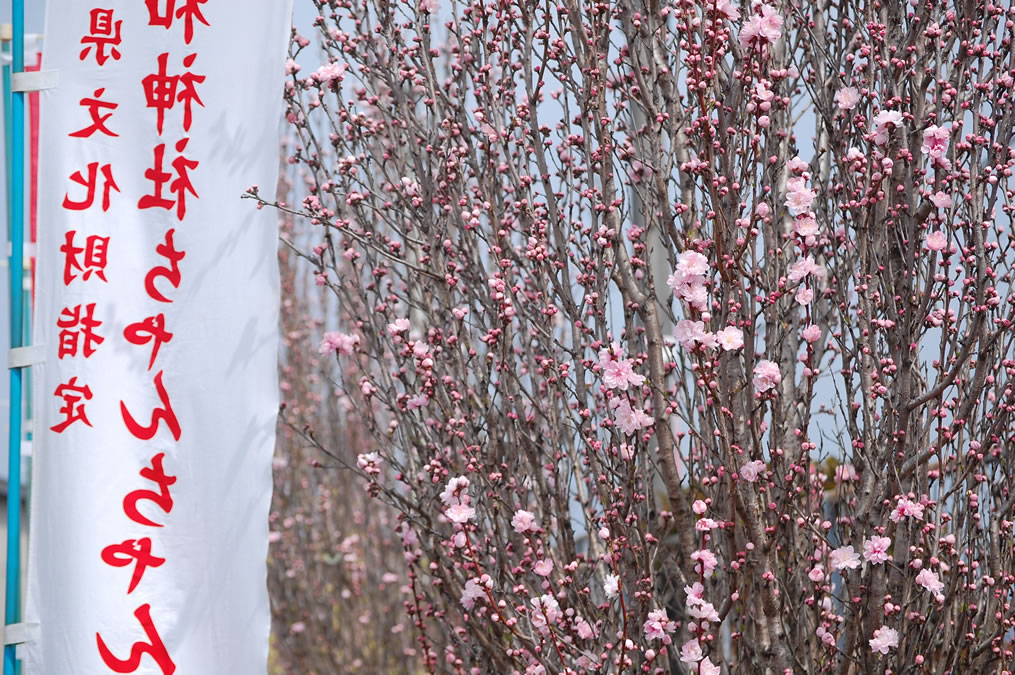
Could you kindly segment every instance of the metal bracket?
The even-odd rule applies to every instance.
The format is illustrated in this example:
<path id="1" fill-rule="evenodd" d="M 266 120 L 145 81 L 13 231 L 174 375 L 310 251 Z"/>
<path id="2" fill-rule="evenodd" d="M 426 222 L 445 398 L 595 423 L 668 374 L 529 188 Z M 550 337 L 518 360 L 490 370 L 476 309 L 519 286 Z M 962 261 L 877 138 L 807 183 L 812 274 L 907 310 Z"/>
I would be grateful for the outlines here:
<path id="1" fill-rule="evenodd" d="M 11 90 L 14 92 L 32 92 L 54 88 L 58 85 L 58 71 L 51 70 L 49 71 L 33 71 L 13 73 L 11 77 Z"/>
<path id="2" fill-rule="evenodd" d="M 10 349 L 8 357 L 8 369 L 23 368 L 42 363 L 45 361 L 45 349 L 43 345 L 28 346 Z"/>

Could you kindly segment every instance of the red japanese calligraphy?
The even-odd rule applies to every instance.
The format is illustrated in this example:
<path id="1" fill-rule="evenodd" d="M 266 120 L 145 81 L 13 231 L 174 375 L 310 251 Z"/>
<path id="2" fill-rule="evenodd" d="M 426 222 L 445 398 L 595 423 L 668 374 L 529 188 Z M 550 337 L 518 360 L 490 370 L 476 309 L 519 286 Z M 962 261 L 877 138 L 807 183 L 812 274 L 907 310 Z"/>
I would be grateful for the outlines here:
<path id="1" fill-rule="evenodd" d="M 152 342 L 152 346 L 148 370 L 150 371 L 154 364 L 160 347 L 171 340 L 174 335 L 165 329 L 165 316 L 160 313 L 155 316 L 146 318 L 142 321 L 130 324 L 124 329 L 124 337 L 129 343 L 139 346 Z"/>
<path id="2" fill-rule="evenodd" d="M 136 588 L 148 567 L 158 567 L 165 563 L 165 559 L 152 555 L 152 543 L 150 538 L 145 537 L 137 540 L 131 539 L 125 540 L 121 544 L 111 545 L 104 548 L 101 554 L 101 558 L 106 564 L 116 567 L 125 567 L 133 563 L 134 569 L 128 589 L 128 595 Z"/>
<path id="3" fill-rule="evenodd" d="M 121 399 L 120 406 L 123 420 L 130 432 L 137 438 L 143 440 L 149 440 L 154 437 L 159 428 L 159 422 L 164 420 L 174 439 L 178 441 L 181 435 L 181 428 L 172 407 L 170 399 L 163 383 L 163 371 L 159 371 L 153 379 L 162 408 L 156 407 L 151 414 L 151 423 L 147 426 L 143 426 L 137 422 L 127 409 L 125 404 Z"/>
<path id="4" fill-rule="evenodd" d="M 95 352 L 95 346 L 103 342 L 104 338 L 95 333 L 94 329 L 101 326 L 102 322 L 94 319 L 93 315 L 96 304 L 91 303 L 86 306 L 82 315 L 82 305 L 76 305 L 73 309 L 64 307 L 57 322 L 57 326 L 62 329 L 59 334 L 58 358 L 62 359 L 66 356 L 73 357 L 77 355 L 79 343 L 81 343 L 83 357 L 88 358 Z"/>
<path id="5" fill-rule="evenodd" d="M 72 201 L 66 192 L 62 207 L 71 210 L 84 210 L 90 208 L 94 201 L 98 174 L 100 170 L 98 162 L 92 162 L 87 166 L 88 178 L 84 178 L 79 170 L 70 176 L 71 180 L 85 187 L 87 191 L 86 199 L 79 201 Z M 113 177 L 111 167 L 108 163 L 101 167 L 101 171 L 104 181 L 102 204 L 102 211 L 108 211 L 110 204 L 110 189 L 120 191 Z"/>
<path id="6" fill-rule="evenodd" d="M 138 203 L 138 209 L 159 208 L 171 210 L 175 205 L 178 219 L 183 221 L 186 211 L 185 193 L 189 192 L 195 197 L 199 197 L 190 181 L 189 170 L 198 168 L 199 162 L 187 158 L 180 154 L 171 164 L 176 173 L 176 178 L 170 173 L 163 170 L 163 164 L 165 153 L 165 144 L 160 144 L 154 150 L 154 168 L 145 170 L 145 177 L 154 183 L 154 194 L 142 196 Z M 163 197 L 164 185 L 171 180 L 169 190 L 176 194 L 176 201 Z M 185 138 L 175 144 L 176 152 L 183 153 L 190 138 Z"/>
<path id="7" fill-rule="evenodd" d="M 200 5 L 206 4 L 209 0 L 183 0 L 182 5 L 175 13 L 175 18 L 185 20 L 185 43 L 189 45 L 193 37 L 193 27 L 195 19 L 206 26 L 210 25 L 201 12 Z M 144 0 L 149 13 L 149 26 L 161 26 L 169 29 L 173 22 L 176 0 Z"/>
<path id="8" fill-rule="evenodd" d="M 105 87 L 94 90 L 93 98 L 84 98 L 79 101 L 79 105 L 87 108 L 91 119 L 90 125 L 68 135 L 72 137 L 87 138 L 91 136 L 97 131 L 114 138 L 119 136 L 107 128 L 105 124 L 112 116 L 112 112 L 101 113 L 105 110 L 114 111 L 119 104 L 101 100 Z"/>
<path id="9" fill-rule="evenodd" d="M 115 60 L 119 60 L 121 55 L 117 48 L 121 42 L 121 31 L 122 21 L 114 21 L 113 9 L 105 9 L 95 8 L 90 11 L 90 34 L 82 38 L 80 42 L 86 47 L 80 52 L 79 60 L 85 60 L 94 45 L 95 49 L 95 58 L 98 65 L 103 66 L 111 56 Z M 110 53 L 105 52 L 108 46 Z"/>
<path id="10" fill-rule="evenodd" d="M 96 633 L 97 646 L 101 657 L 106 666 L 116 673 L 132 673 L 137 671 L 145 654 L 151 656 L 164 675 L 172 675 L 175 671 L 176 667 L 158 633 L 151 618 L 150 611 L 150 604 L 146 603 L 140 606 L 134 613 L 144 631 L 149 642 L 137 642 L 132 645 L 129 657 L 125 659 L 119 659 L 109 649 L 100 634 Z"/>
<path id="11" fill-rule="evenodd" d="M 151 74 L 142 79 L 145 94 L 147 107 L 156 109 L 157 130 L 159 135 L 162 135 L 165 111 L 173 107 L 175 101 L 176 89 L 180 76 L 166 76 L 166 69 L 169 53 L 164 53 L 158 56 L 159 74 Z"/>
<path id="12" fill-rule="evenodd" d="M 159 488 L 159 492 L 141 489 L 130 492 L 123 500 L 123 507 L 125 514 L 133 521 L 144 526 L 159 527 L 163 526 L 150 520 L 138 511 L 137 502 L 142 500 L 154 502 L 164 513 L 169 514 L 173 506 L 173 500 L 168 487 L 176 483 L 177 478 L 166 474 L 162 464 L 165 453 L 159 453 L 152 458 L 151 462 L 152 466 L 141 469 L 140 476 L 157 484 Z"/>
<path id="13" fill-rule="evenodd" d="M 145 94 L 147 107 L 156 109 L 156 125 L 159 136 L 163 131 L 165 112 L 173 108 L 178 101 L 184 104 L 183 127 L 185 131 L 189 131 L 192 121 L 192 102 L 204 107 L 195 87 L 206 80 L 205 76 L 195 75 L 188 71 L 180 75 L 168 75 L 166 71 L 169 53 L 163 53 L 157 58 L 159 73 L 147 75 L 142 81 Z M 186 68 L 192 67 L 197 55 L 192 54 L 184 58 L 183 63 Z"/>
<path id="14" fill-rule="evenodd" d="M 49 428 L 54 432 L 61 433 L 74 422 L 79 421 L 90 427 L 92 426 L 86 415 L 84 401 L 92 399 L 92 392 L 88 386 L 78 386 L 76 377 L 72 377 L 67 383 L 59 385 L 54 392 L 55 396 L 63 399 L 63 406 L 59 409 L 59 413 L 64 416 L 64 420 Z"/>
<path id="15" fill-rule="evenodd" d="M 196 75 L 188 71 L 180 75 L 179 81 L 181 89 L 177 96 L 177 102 L 183 103 L 184 107 L 183 127 L 185 131 L 189 131 L 191 126 L 192 116 L 192 103 L 196 103 L 204 108 L 204 105 L 199 96 L 196 89 L 196 85 L 204 82 L 206 77 L 202 75 Z M 196 59 L 197 53 L 186 56 L 183 60 L 184 67 L 190 68 Z"/>
<path id="16" fill-rule="evenodd" d="M 176 229 L 170 229 L 166 233 L 164 242 L 156 247 L 156 253 L 170 261 L 170 267 L 159 266 L 153 267 L 145 276 L 145 288 L 150 298 L 160 302 L 169 303 L 173 301 L 167 298 L 155 287 L 155 281 L 160 278 L 168 279 L 171 285 L 175 288 L 179 287 L 181 280 L 181 276 L 178 264 L 186 255 L 184 251 L 176 250 L 173 237 Z"/>
<path id="17" fill-rule="evenodd" d="M 104 272 L 107 262 L 107 254 L 110 238 L 93 235 L 86 238 L 85 249 L 74 246 L 74 240 L 77 232 L 72 230 L 65 233 L 65 242 L 59 249 L 65 256 L 63 281 L 65 285 L 69 285 L 77 276 L 74 271 L 82 272 L 82 280 L 88 280 L 93 273 L 105 283 L 107 280 Z M 83 263 L 78 260 L 78 255 L 84 253 Z"/>

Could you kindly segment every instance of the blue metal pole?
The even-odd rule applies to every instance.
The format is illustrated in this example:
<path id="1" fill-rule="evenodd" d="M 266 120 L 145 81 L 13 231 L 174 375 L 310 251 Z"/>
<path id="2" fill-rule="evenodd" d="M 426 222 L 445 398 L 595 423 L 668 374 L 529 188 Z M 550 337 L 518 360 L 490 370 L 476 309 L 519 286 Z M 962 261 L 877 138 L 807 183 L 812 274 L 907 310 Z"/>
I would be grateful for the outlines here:
<path id="1" fill-rule="evenodd" d="M 10 413 L 8 470 L 5 623 L 9 625 L 20 622 L 20 532 L 21 510 L 21 466 L 22 368 L 11 368 L 10 373 Z M 10 275 L 11 315 L 11 349 L 23 347 L 24 308 L 23 304 L 24 192 L 24 171 L 25 109 L 23 92 L 12 92 L 11 135 L 8 139 L 12 149 L 11 208 L 11 240 Z M 12 45 L 12 74 L 24 72 L 24 0 L 13 0 L 12 7 L 13 40 Z M 15 645 L 4 645 L 4 675 L 15 675 L 17 664 Z"/>
<path id="2" fill-rule="evenodd" d="M 3 96 L 4 139 L 12 138 L 11 125 L 11 65 L 4 65 L 2 74 Z M 5 202 L 6 212 L 4 216 L 8 225 L 11 221 L 11 196 L 12 192 L 11 155 L 11 149 L 9 139 L 4 145 L 5 175 L 6 183 Z M 2 47 L 3 54 L 10 54 L 11 47 L 10 40 L 5 38 Z M 8 240 L 1 243 L 9 243 Z"/>

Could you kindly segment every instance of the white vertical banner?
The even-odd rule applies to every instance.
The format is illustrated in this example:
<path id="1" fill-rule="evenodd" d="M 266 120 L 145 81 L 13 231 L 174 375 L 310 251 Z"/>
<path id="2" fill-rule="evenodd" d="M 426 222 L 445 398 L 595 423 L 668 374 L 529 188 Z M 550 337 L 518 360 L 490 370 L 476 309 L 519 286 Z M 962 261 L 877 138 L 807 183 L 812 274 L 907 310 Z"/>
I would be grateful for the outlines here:
<path id="1" fill-rule="evenodd" d="M 270 621 L 266 582 L 268 515 L 277 403 L 278 236 L 273 214 L 239 198 L 253 184 L 270 198 L 276 183 L 285 52 L 291 24 L 291 0 L 48 0 L 43 71 L 56 71 L 58 85 L 42 94 L 37 307 L 33 342 L 45 346 L 45 364 L 35 369 L 34 461 L 26 622 L 39 625 L 24 651 L 29 675 L 125 673 L 246 675 L 265 672 Z"/>

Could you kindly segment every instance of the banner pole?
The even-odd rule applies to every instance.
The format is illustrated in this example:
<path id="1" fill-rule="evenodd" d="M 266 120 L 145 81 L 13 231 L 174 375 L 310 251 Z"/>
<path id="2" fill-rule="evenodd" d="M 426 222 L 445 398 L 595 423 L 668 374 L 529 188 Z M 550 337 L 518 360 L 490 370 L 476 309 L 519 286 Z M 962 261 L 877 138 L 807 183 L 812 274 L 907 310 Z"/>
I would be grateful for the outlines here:
<path id="1" fill-rule="evenodd" d="M 20 534 L 21 512 L 21 436 L 23 367 L 12 367 L 10 371 L 10 414 L 8 459 L 5 625 L 17 624 L 20 619 Z M 10 136 L 7 140 L 11 147 L 10 208 L 11 247 L 10 264 L 11 350 L 23 347 L 24 309 L 23 305 L 24 189 L 24 93 L 16 90 L 12 95 Z M 12 0 L 13 41 L 12 46 L 12 75 L 24 72 L 24 0 Z M 15 675 L 17 662 L 15 644 L 4 644 L 4 675 Z"/>

